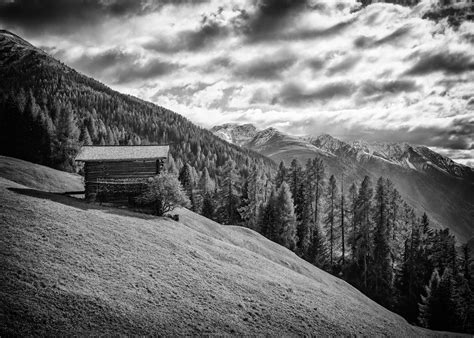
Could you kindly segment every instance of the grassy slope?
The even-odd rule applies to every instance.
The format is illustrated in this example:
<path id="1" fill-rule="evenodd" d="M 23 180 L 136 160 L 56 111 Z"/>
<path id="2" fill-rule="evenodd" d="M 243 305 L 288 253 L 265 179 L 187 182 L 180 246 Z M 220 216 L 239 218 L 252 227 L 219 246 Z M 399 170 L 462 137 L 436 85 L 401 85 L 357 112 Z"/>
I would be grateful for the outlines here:
<path id="1" fill-rule="evenodd" d="M 220 225 L 186 210 L 180 210 L 181 222 L 83 203 L 73 198 L 31 189 L 0 177 L 0 334 L 40 334 L 57 335 L 66 333 L 87 334 L 207 334 L 297 334 L 312 333 L 337 335 L 348 334 L 413 336 L 434 334 L 407 324 L 403 319 L 371 301 L 346 283 L 308 264 L 286 249 L 245 228 Z"/>
<path id="2" fill-rule="evenodd" d="M 10 157 L 0 155 L 0 176 L 7 179 L 29 187 L 46 191 L 56 192 L 75 191 L 79 191 L 84 190 L 83 181 L 81 176 L 60 171 L 22 160 Z"/>

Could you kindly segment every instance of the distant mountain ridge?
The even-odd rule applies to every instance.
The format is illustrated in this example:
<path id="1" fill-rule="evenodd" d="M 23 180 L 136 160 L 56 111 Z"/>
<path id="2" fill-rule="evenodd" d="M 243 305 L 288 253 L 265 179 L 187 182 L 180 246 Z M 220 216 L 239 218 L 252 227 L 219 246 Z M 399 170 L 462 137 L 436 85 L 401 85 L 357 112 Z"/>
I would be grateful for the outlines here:
<path id="1" fill-rule="evenodd" d="M 328 134 L 324 134 L 316 137 L 308 136 L 299 137 L 286 134 L 272 127 L 263 130 L 259 130 L 251 124 L 238 125 L 230 123 L 214 127 L 210 130 L 216 135 L 227 141 L 262 153 L 268 151 L 278 141 L 290 142 L 294 145 L 314 151 L 326 156 L 345 156 L 361 162 L 366 161 L 372 157 L 389 162 L 407 169 L 422 171 L 433 169 L 454 176 L 474 181 L 474 169 L 458 163 L 447 157 L 439 154 L 424 146 L 401 143 L 369 142 L 361 140 L 349 142 L 342 141 Z"/>
<path id="2" fill-rule="evenodd" d="M 349 143 L 339 140 L 329 135 L 323 135 L 316 138 L 304 138 L 305 140 L 319 148 L 338 156 L 344 155 L 355 157 L 358 161 L 362 161 L 368 157 L 375 157 L 409 169 L 420 171 L 426 171 L 432 169 L 438 170 L 447 174 L 465 179 L 474 180 L 474 169 L 455 162 L 451 159 L 435 152 L 425 146 L 413 145 L 406 143 L 394 143 L 355 141 Z"/>
<path id="3" fill-rule="evenodd" d="M 317 156 L 323 159 L 327 167 L 327 172 L 346 182 L 360 182 L 365 175 L 370 176 L 374 183 L 380 175 L 389 178 L 393 181 L 405 200 L 420 214 L 427 211 L 435 226 L 450 228 L 460 241 L 467 242 L 474 234 L 474 170 L 437 153 L 424 146 L 412 145 L 405 143 L 392 143 L 357 141 L 345 142 L 326 134 L 315 137 L 300 137 L 288 135 L 274 128 L 259 130 L 253 126 L 245 125 L 245 134 L 239 134 L 241 127 L 232 123 L 211 128 L 215 135 L 230 140 L 240 140 L 240 146 L 259 152 L 278 163 L 283 160 L 288 166 L 295 157 L 302 163 Z"/>

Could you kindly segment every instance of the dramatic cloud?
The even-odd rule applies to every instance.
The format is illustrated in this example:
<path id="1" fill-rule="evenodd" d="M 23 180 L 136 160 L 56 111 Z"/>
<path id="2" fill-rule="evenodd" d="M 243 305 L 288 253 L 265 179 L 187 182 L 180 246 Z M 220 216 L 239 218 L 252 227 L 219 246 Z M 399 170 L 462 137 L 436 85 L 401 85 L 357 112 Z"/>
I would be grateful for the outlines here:
<path id="1" fill-rule="evenodd" d="M 40 30 L 55 27 L 74 29 L 74 27 L 86 25 L 92 23 L 96 23 L 111 17 L 129 17 L 137 15 L 142 15 L 161 9 L 164 5 L 195 4 L 203 1 L 193 0 L 186 1 L 180 0 L 175 1 L 171 0 L 87 0 L 83 1 L 71 0 L 0 0 L 0 19 L 4 22 L 16 26 L 28 29 L 29 31 Z"/>
<path id="2" fill-rule="evenodd" d="M 355 101 L 359 104 L 368 103 L 376 101 L 382 101 L 386 99 L 390 96 L 397 95 L 403 93 L 408 93 L 417 91 L 421 87 L 416 84 L 416 81 L 408 80 L 380 81 L 369 80 L 362 83 L 358 86 L 357 101 Z"/>
<path id="3" fill-rule="evenodd" d="M 136 55 L 117 49 L 111 49 L 93 55 L 83 54 L 79 59 L 74 60 L 73 65 L 80 70 L 88 73 L 99 74 L 104 72 L 112 68 L 125 66 L 133 63 L 137 57 Z"/>
<path id="4" fill-rule="evenodd" d="M 325 132 L 344 139 L 403 142 L 426 145 L 465 164 L 474 163 L 474 48 L 474 23 L 467 21 L 454 29 L 444 21 L 435 22 L 423 19 L 423 14 L 430 5 L 428 0 L 413 8 L 381 3 L 363 7 L 355 0 L 104 0 L 0 0 L 0 26 L 14 31 L 67 64 L 125 93 L 155 102 L 184 115 L 204 127 L 226 122 L 253 123 L 262 128 L 273 126 L 289 133 L 317 135 Z"/>
<path id="5" fill-rule="evenodd" d="M 324 101 L 344 96 L 346 97 L 351 95 L 355 89 L 355 84 L 348 82 L 338 82 L 334 83 L 330 83 L 313 89 L 304 87 L 296 83 L 284 85 L 277 97 L 275 97 L 273 101 L 287 105 L 307 105 L 313 103 L 316 101 Z"/>
<path id="6" fill-rule="evenodd" d="M 266 36 L 274 34 L 279 29 L 283 26 L 286 25 L 291 18 L 291 16 L 302 10 L 307 4 L 307 0 L 260 0 L 254 14 L 248 17 L 248 24 L 246 28 L 246 33 L 254 38 L 263 38 Z"/>
<path id="7" fill-rule="evenodd" d="M 350 56 L 335 64 L 330 66 L 327 71 L 327 75 L 331 76 L 338 73 L 347 71 L 354 67 L 358 62 L 361 58 L 357 55 L 353 55 L 355 56 Z"/>
<path id="8" fill-rule="evenodd" d="M 139 55 L 121 50 L 116 49 L 112 49 L 94 54 L 82 54 L 79 58 L 72 60 L 71 64 L 76 68 L 90 74 L 94 74 L 98 78 L 113 83 L 127 83 L 140 80 L 145 80 L 159 77 L 170 73 L 176 69 L 178 65 L 172 62 L 166 61 L 156 57 L 148 60 L 140 60 Z"/>
<path id="9" fill-rule="evenodd" d="M 407 73 L 411 75 L 421 75 L 436 72 L 442 72 L 454 74 L 459 74 L 465 72 L 474 70 L 474 60 L 473 56 L 462 53 L 452 53 L 448 51 L 433 51 L 426 53 L 417 53 L 411 58 L 415 58 L 418 60 L 412 68 Z"/>
<path id="10" fill-rule="evenodd" d="M 226 20 L 223 14 L 223 9 L 221 6 L 216 12 L 206 15 L 202 15 L 199 26 L 195 29 L 179 31 L 177 33 L 167 37 L 159 36 L 144 44 L 144 47 L 158 52 L 169 53 L 175 53 L 181 51 L 194 51 L 206 48 L 207 47 L 218 39 L 226 36 L 230 34 L 231 28 L 226 26 Z M 235 16 L 239 16 L 239 11 L 233 10 L 238 14 Z"/>
<path id="11" fill-rule="evenodd" d="M 278 53 L 251 60 L 249 62 L 238 64 L 234 70 L 234 74 L 239 77 L 250 78 L 274 79 L 280 77 L 282 73 L 296 63 L 297 58 L 293 55 L 284 52 L 282 53 Z"/>
<path id="12" fill-rule="evenodd" d="M 118 83 L 129 82 L 139 80 L 144 80 L 158 77 L 163 75 L 168 74 L 175 70 L 179 66 L 173 63 L 164 61 L 158 59 L 154 59 L 142 64 L 136 65 L 135 67 L 123 69 L 119 72 L 117 79 Z"/>

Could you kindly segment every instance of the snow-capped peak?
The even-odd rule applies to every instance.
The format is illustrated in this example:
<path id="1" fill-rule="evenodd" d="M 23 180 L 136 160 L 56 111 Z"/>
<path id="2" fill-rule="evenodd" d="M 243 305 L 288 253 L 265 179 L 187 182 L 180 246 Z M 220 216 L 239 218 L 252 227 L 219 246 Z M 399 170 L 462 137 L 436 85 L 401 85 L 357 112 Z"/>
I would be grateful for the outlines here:
<path id="1" fill-rule="evenodd" d="M 217 126 L 214 126 L 211 130 L 215 135 L 223 139 L 228 142 L 241 146 L 247 143 L 254 138 L 257 133 L 257 129 L 254 125 L 250 124 L 245 124 L 241 125 L 234 123 L 229 123 Z"/>
<path id="2" fill-rule="evenodd" d="M 334 156 L 345 159 L 350 159 L 360 162 L 371 160 L 382 161 L 408 169 L 422 172 L 433 171 L 440 172 L 454 176 L 472 179 L 474 175 L 474 169 L 457 163 L 452 160 L 433 151 L 426 147 L 401 143 L 369 142 L 362 140 L 347 142 L 338 139 L 328 134 L 324 134 L 317 137 L 297 137 L 285 134 L 272 127 L 260 131 L 251 124 L 240 125 L 236 124 L 226 124 L 214 127 L 210 130 L 215 134 L 228 142 L 259 151 L 263 149 L 267 151 L 269 147 L 275 151 L 280 147 L 285 147 L 289 149 L 299 149 L 303 146 L 309 149 L 314 149 L 315 155 Z"/>

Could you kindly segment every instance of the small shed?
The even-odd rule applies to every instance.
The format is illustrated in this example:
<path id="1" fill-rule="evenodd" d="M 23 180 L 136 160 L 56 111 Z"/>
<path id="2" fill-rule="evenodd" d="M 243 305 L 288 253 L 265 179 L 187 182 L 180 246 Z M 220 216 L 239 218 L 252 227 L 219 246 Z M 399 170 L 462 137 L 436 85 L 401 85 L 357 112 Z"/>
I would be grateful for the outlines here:
<path id="1" fill-rule="evenodd" d="M 129 203 L 146 188 L 147 179 L 160 173 L 168 157 L 169 151 L 169 146 L 146 145 L 144 146 L 83 146 L 79 152 L 75 160 L 80 162 L 84 162 L 85 186 L 85 196 L 87 200 L 93 200 L 97 199 L 106 202 L 112 202 L 125 204 Z"/>

